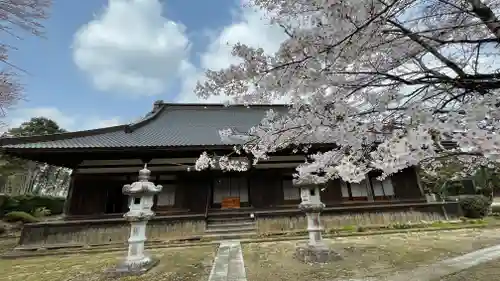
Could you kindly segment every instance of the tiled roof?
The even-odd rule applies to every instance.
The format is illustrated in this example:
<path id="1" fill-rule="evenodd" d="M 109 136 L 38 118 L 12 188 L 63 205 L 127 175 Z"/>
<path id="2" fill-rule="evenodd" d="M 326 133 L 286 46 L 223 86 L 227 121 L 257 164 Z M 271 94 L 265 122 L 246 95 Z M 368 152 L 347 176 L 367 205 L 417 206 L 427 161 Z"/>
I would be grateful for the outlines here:
<path id="1" fill-rule="evenodd" d="M 222 141 L 218 130 L 230 128 L 240 132 L 245 132 L 253 126 L 257 125 L 264 116 L 266 111 L 272 108 L 277 111 L 286 112 L 286 107 L 282 105 L 259 105 L 246 107 L 241 105 L 226 106 L 221 105 L 199 104 L 162 104 L 157 110 L 149 114 L 143 119 L 137 123 L 129 125 L 123 125 L 93 130 L 65 133 L 53 135 L 29 137 L 0 139 L 0 147 L 6 149 L 89 148 L 111 148 L 144 147 L 198 146 L 211 145 L 232 145 L 243 142 L 242 140 Z"/>

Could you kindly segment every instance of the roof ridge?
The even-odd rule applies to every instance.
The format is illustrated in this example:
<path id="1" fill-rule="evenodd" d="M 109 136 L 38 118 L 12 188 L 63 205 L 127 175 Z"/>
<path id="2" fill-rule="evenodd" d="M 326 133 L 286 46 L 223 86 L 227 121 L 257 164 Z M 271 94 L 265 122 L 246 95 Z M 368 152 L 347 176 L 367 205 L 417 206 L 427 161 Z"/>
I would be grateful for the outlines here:
<path id="1" fill-rule="evenodd" d="M 58 133 L 43 135 L 24 136 L 18 137 L 0 137 L 0 146 L 11 144 L 41 142 L 53 141 L 58 140 L 72 138 L 91 136 L 104 133 L 108 133 L 122 130 L 127 126 L 122 124 L 123 125 L 119 125 L 101 128 L 69 132 Z M 50 139 L 47 138 L 50 137 Z"/>
<path id="2" fill-rule="evenodd" d="M 168 108 L 175 107 L 244 107 L 248 108 L 253 107 L 285 107 L 290 105 L 284 104 L 251 104 L 247 105 L 243 104 L 234 104 L 212 103 L 174 103 L 164 102 L 163 100 L 159 100 L 154 103 L 153 110 L 148 113 L 141 119 L 135 122 L 130 123 L 125 125 L 124 130 L 127 133 L 131 133 L 137 129 L 145 125 L 155 119 L 162 112 Z"/>
<path id="3" fill-rule="evenodd" d="M 289 104 L 279 104 L 265 103 L 267 104 L 261 103 L 253 103 L 249 104 L 239 103 L 231 103 L 227 104 L 223 103 L 174 103 L 159 101 L 164 106 L 170 106 L 191 107 L 198 107 L 202 106 L 211 107 L 286 107 L 291 105 Z"/>
<path id="4" fill-rule="evenodd" d="M 131 132 L 137 128 L 144 125 L 157 116 L 160 111 L 164 108 L 164 104 L 162 102 L 159 107 L 154 110 L 149 112 L 145 117 L 138 121 L 127 124 L 123 124 L 107 127 L 84 130 L 69 132 L 58 133 L 43 135 L 24 136 L 18 137 L 0 137 L 0 146 L 12 144 L 22 143 L 41 142 L 52 141 L 70 138 L 84 137 L 113 132 L 123 130 L 128 133 Z M 46 138 L 50 137 L 50 139 Z"/>
<path id="5" fill-rule="evenodd" d="M 133 132 L 139 128 L 145 126 L 156 119 L 164 112 L 168 110 L 182 110 L 208 108 L 214 109 L 217 108 L 234 108 L 232 109 L 241 108 L 265 109 L 278 108 L 283 108 L 289 106 L 285 104 L 252 104 L 248 105 L 240 104 L 223 104 L 209 103 L 205 104 L 199 103 L 168 103 L 161 101 L 156 101 L 152 110 L 146 114 L 143 118 L 131 123 L 118 125 L 109 127 L 100 128 L 70 132 L 43 135 L 20 137 L 0 137 L 0 147 L 8 145 L 15 145 L 24 143 L 47 142 L 63 140 L 84 137 L 89 137 L 109 133 L 124 132 L 125 134 Z"/>
<path id="6" fill-rule="evenodd" d="M 156 118 L 167 106 L 166 105 L 163 101 L 156 101 L 153 110 L 148 113 L 140 120 L 124 125 L 124 131 L 127 133 L 131 133 L 138 128 L 139 128 L 145 125 Z"/>

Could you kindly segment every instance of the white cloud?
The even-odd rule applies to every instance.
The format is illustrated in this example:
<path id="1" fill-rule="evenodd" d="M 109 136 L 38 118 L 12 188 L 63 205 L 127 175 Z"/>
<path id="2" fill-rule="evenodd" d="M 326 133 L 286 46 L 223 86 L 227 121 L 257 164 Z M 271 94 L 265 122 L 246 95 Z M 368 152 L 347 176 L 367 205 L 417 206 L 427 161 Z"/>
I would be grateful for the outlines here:
<path id="1" fill-rule="evenodd" d="M 283 30 L 279 27 L 274 25 L 270 25 L 268 21 L 264 17 L 264 12 L 254 8 L 242 7 L 235 23 L 224 28 L 219 35 L 210 43 L 206 52 L 201 57 L 201 65 L 203 68 L 220 69 L 229 66 L 230 64 L 239 62 L 236 58 L 231 56 L 232 45 L 239 42 L 250 46 L 263 48 L 268 53 L 273 53 L 277 51 L 282 41 L 286 38 Z"/>
<path id="2" fill-rule="evenodd" d="M 185 64 L 189 53 L 189 41 L 185 33 L 185 27 L 181 24 L 173 22 L 162 16 L 163 7 L 159 0 L 109 0 L 107 6 L 101 14 L 78 30 L 74 36 L 73 49 L 73 56 L 75 64 L 88 75 L 99 90 L 125 92 L 138 95 L 155 95 L 164 92 L 172 81 L 178 77 L 180 67 Z"/>
<path id="3" fill-rule="evenodd" d="M 54 121 L 62 128 L 71 131 L 91 129 L 113 126 L 121 124 L 119 117 L 101 118 L 97 116 L 79 115 L 73 115 L 63 112 L 55 107 L 34 107 L 32 108 L 24 108 L 14 109 L 8 112 L 7 119 L 3 121 L 6 123 L 0 131 L 5 131 L 9 128 L 16 127 L 29 120 L 34 117 L 45 117 Z"/>
<path id="4" fill-rule="evenodd" d="M 84 124 L 88 130 L 89 129 L 93 129 L 97 128 L 110 127 L 123 124 L 124 123 L 120 122 L 120 118 L 115 116 L 107 119 L 104 119 L 96 116 L 92 116 L 87 118 Z"/>
<path id="5" fill-rule="evenodd" d="M 205 103 L 210 102 L 221 102 L 227 99 L 227 97 L 211 97 L 207 100 L 199 99 L 194 93 L 194 88 L 197 81 L 203 79 L 205 69 L 218 70 L 230 66 L 231 64 L 238 63 L 238 59 L 231 55 L 232 45 L 239 42 L 254 47 L 260 47 L 264 49 L 266 53 L 275 53 L 279 48 L 281 43 L 287 37 L 279 26 L 270 25 L 268 20 L 264 18 L 265 12 L 247 6 L 241 8 L 238 12 L 233 23 L 225 27 L 221 31 L 211 42 L 204 53 L 200 56 L 200 68 L 196 69 L 191 65 L 185 65 L 181 92 L 177 97 L 177 102 L 201 102 Z"/>

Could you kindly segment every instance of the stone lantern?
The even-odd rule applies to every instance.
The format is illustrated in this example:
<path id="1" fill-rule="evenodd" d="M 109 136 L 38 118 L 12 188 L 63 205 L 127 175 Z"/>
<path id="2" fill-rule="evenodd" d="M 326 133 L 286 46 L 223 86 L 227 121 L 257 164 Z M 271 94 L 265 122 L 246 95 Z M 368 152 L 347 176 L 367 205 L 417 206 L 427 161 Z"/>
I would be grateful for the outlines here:
<path id="1" fill-rule="evenodd" d="M 323 243 L 321 233 L 323 229 L 320 222 L 320 214 L 325 206 L 320 199 L 320 190 L 318 185 L 314 184 L 303 184 L 297 186 L 300 188 L 301 202 L 298 208 L 305 212 L 307 219 L 307 229 L 309 233 L 309 245 L 314 246 L 319 245 Z"/>
<path id="2" fill-rule="evenodd" d="M 151 171 L 146 166 L 139 171 L 139 176 L 138 181 L 131 184 L 124 185 L 122 190 L 123 194 L 129 196 L 129 211 L 124 214 L 124 218 L 131 223 L 130 236 L 128 240 L 129 247 L 126 259 L 116 268 L 110 271 L 122 275 L 138 275 L 146 272 L 157 264 L 158 260 L 145 255 L 144 250 L 144 244 L 146 240 L 146 224 L 155 214 L 151 209 L 153 205 L 153 199 L 155 194 L 159 193 L 162 189 L 162 185 L 156 185 L 149 181 Z"/>
<path id="3" fill-rule="evenodd" d="M 323 231 L 320 221 L 320 214 L 326 205 L 321 202 L 320 193 L 320 187 L 318 184 L 300 183 L 294 183 L 295 187 L 300 188 L 301 202 L 298 207 L 305 213 L 307 220 L 307 229 L 309 236 L 308 243 L 304 245 L 299 245 L 296 250 L 295 257 L 303 262 L 316 263 L 323 263 L 340 259 L 340 256 L 336 253 L 330 250 L 323 240 L 321 232 Z"/>

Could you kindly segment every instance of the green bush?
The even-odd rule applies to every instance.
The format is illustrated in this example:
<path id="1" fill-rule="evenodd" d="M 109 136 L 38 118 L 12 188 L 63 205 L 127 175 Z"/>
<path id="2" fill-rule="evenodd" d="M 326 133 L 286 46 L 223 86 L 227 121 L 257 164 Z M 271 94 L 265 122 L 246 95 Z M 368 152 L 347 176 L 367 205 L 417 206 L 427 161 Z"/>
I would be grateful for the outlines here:
<path id="1" fill-rule="evenodd" d="M 15 211 L 13 212 L 7 213 L 4 218 L 5 221 L 10 222 L 17 222 L 30 223 L 34 223 L 39 221 L 38 218 L 37 218 L 26 212 Z"/>
<path id="2" fill-rule="evenodd" d="M 464 216 L 468 218 L 481 218 L 485 217 L 488 213 L 491 202 L 488 198 L 482 195 L 470 195 L 472 196 L 462 197 L 460 201 L 460 205 L 463 211 Z"/>
<path id="3" fill-rule="evenodd" d="M 24 212 L 34 215 L 38 208 L 46 208 L 51 214 L 56 215 L 63 213 L 64 203 L 65 199 L 60 197 L 43 196 L 27 195 L 19 195 L 17 196 L 7 196 L 4 201 L 4 205 L 0 206 L 0 210 L 3 213 L 7 213 L 15 211 Z"/>
<path id="4" fill-rule="evenodd" d="M 45 207 L 39 207 L 38 209 L 37 207 L 33 213 L 33 216 L 39 218 L 49 216 L 51 213 L 51 211 Z"/>

